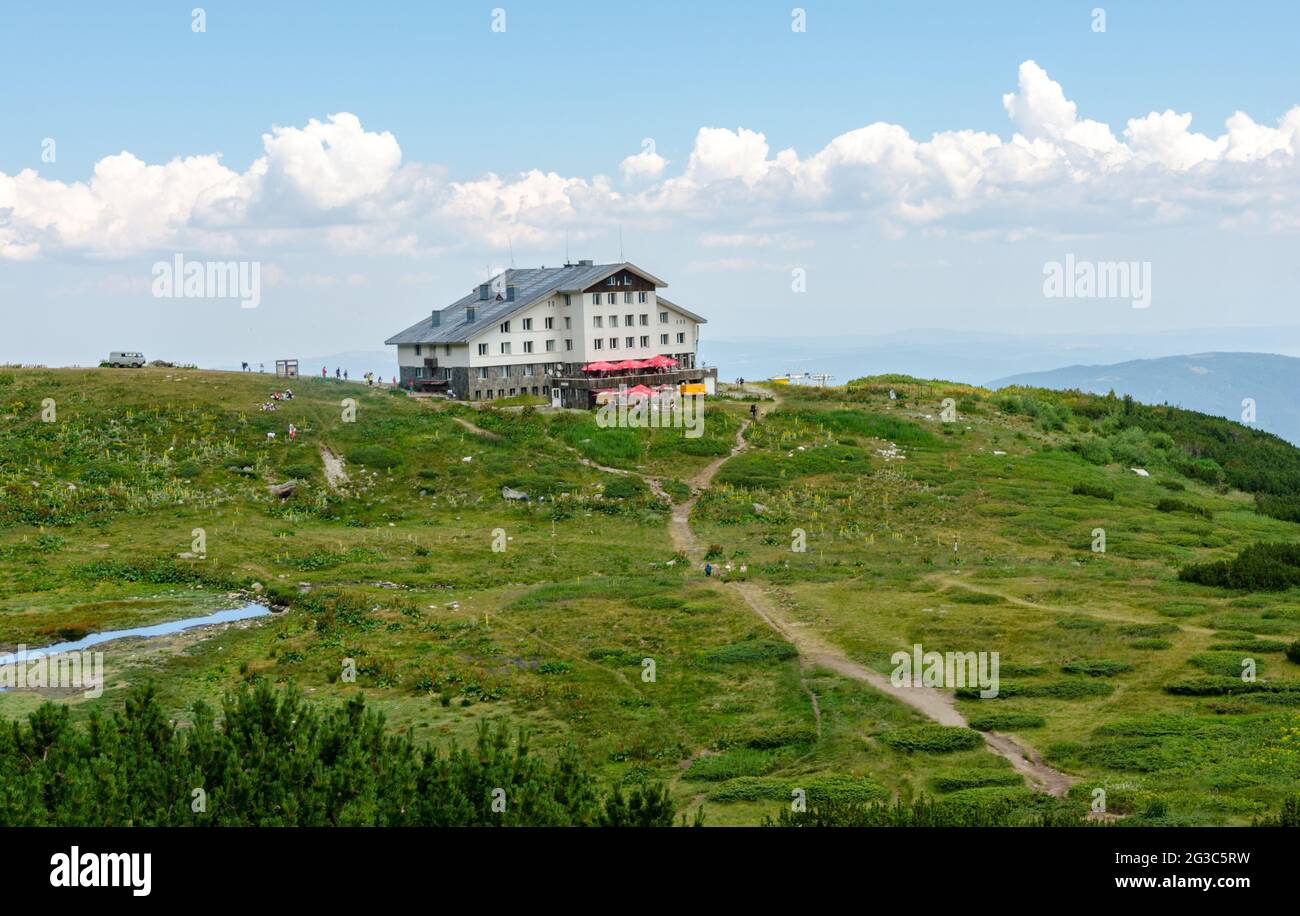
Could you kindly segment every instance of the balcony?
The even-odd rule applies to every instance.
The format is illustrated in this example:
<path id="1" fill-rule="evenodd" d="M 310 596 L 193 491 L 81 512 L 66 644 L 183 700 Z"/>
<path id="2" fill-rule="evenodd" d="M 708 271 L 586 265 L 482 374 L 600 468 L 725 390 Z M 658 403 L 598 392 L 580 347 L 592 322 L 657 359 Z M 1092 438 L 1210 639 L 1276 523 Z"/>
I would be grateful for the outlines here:
<path id="1" fill-rule="evenodd" d="M 716 379 L 717 368 L 709 366 L 652 370 L 629 370 L 611 373 L 552 376 L 547 384 L 573 390 L 595 391 L 625 386 L 644 385 L 651 387 L 701 381 L 708 376 Z"/>

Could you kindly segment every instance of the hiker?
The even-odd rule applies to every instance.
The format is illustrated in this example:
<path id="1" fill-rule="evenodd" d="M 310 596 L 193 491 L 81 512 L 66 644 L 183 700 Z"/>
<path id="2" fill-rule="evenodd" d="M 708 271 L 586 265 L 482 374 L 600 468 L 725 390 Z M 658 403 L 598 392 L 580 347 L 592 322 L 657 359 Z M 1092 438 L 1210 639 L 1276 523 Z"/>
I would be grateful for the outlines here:
<path id="1" fill-rule="evenodd" d="M 706 562 L 704 570 L 706 577 L 711 577 L 713 570 L 712 564 Z"/>
<path id="2" fill-rule="evenodd" d="M 348 371 L 345 369 L 343 372 L 343 378 L 344 380 L 348 380 L 349 376 L 348 375 Z"/>
<path id="3" fill-rule="evenodd" d="M 341 379 L 341 369 L 337 367 L 336 366 L 336 370 L 335 375 L 336 379 Z"/>
<path id="4" fill-rule="evenodd" d="M 249 364 L 245 361 L 241 363 L 241 371 L 245 372 L 249 371 Z"/>
<path id="5" fill-rule="evenodd" d="M 751 404 L 750 408 L 750 412 L 751 420 L 757 420 L 757 404 Z"/>
<path id="6" fill-rule="evenodd" d="M 327 379 L 327 368 L 323 366 L 322 369 L 322 379 Z"/>
<path id="7" fill-rule="evenodd" d="M 297 428 L 295 424 L 289 423 L 288 433 L 290 441 L 293 442 L 296 440 Z"/>

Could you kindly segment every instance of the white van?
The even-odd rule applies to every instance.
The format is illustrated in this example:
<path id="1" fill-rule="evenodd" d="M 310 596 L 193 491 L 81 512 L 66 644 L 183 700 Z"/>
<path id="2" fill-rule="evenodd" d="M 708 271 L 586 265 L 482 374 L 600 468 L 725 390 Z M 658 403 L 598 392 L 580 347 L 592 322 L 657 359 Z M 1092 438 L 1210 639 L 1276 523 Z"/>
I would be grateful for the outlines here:
<path id="1" fill-rule="evenodd" d="M 138 352 L 112 351 L 108 360 L 108 366 L 115 367 L 140 368 L 145 365 L 145 359 L 143 354 Z"/>

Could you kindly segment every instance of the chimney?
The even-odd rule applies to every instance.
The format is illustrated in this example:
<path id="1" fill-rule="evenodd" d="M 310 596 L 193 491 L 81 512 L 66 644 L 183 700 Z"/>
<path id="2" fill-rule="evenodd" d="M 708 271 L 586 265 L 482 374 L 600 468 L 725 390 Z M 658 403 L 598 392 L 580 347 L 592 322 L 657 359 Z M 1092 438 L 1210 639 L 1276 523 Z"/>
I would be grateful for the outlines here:
<path id="1" fill-rule="evenodd" d="M 431 312 L 431 327 L 436 328 L 440 326 L 440 311 L 435 310 Z"/>
<path id="2" fill-rule="evenodd" d="M 593 266 L 593 261 L 589 259 L 578 260 L 578 266 L 583 267 L 589 267 Z"/>

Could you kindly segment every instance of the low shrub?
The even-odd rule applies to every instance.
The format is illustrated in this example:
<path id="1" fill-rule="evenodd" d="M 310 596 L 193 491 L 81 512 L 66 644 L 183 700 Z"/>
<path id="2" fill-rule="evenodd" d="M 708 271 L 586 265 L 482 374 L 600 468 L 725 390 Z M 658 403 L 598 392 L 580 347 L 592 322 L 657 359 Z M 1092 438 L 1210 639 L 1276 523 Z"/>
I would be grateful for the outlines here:
<path id="1" fill-rule="evenodd" d="M 909 752 L 945 753 L 972 749 L 979 746 L 984 742 L 979 732 L 966 728 L 928 724 L 898 729 L 877 735 L 881 742 L 897 750 Z"/>
<path id="2" fill-rule="evenodd" d="M 1027 713 L 1010 712 L 1006 713 L 996 713 L 974 716 L 970 718 L 969 723 L 972 728 L 981 731 L 1013 731 L 1031 728 L 1038 728 L 1046 726 L 1046 720 L 1043 716 Z"/>
<path id="3" fill-rule="evenodd" d="M 1073 495 L 1079 495 L 1091 497 L 1104 500 L 1113 501 L 1115 497 L 1114 491 L 1107 488 L 1095 485 L 1083 483 L 1074 484 L 1072 491 Z"/>
<path id="4" fill-rule="evenodd" d="M 1111 677 L 1132 671 L 1134 666 L 1128 663 L 1111 660 L 1077 660 L 1063 664 L 1062 669 L 1065 673 L 1086 675 L 1092 677 Z"/>

